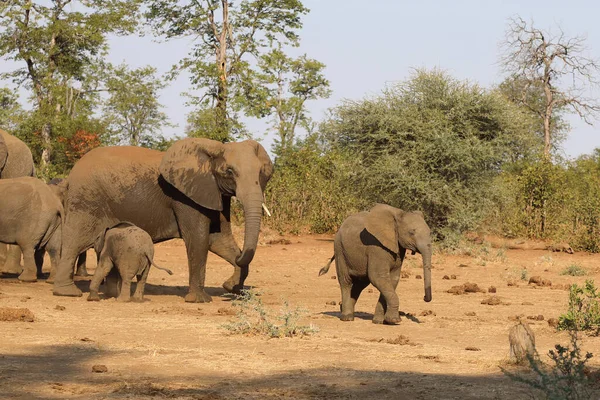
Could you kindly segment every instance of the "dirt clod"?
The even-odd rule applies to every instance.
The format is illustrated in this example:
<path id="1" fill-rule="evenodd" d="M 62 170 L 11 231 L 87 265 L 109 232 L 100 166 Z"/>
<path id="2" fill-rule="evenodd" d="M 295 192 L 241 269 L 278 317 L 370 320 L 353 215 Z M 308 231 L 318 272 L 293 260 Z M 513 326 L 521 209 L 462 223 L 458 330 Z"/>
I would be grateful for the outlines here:
<path id="1" fill-rule="evenodd" d="M 436 313 L 431 310 L 426 310 L 422 311 L 419 315 L 420 316 L 428 316 L 433 315 L 431 316 L 436 316 Z"/>
<path id="2" fill-rule="evenodd" d="M 514 279 L 511 279 L 507 280 L 507 286 L 512 287 L 517 287 L 518 285 L 517 281 Z"/>
<path id="3" fill-rule="evenodd" d="M 15 322 L 15 321 L 22 322 L 34 322 L 34 315 L 29 309 L 25 308 L 20 308 L 2 307 L 0 310 L 0 321 Z"/>
<path id="4" fill-rule="evenodd" d="M 273 239 L 266 242 L 267 245 L 276 245 L 280 244 L 285 245 L 290 245 L 292 244 L 291 240 L 284 238 L 279 238 L 277 239 Z"/>
<path id="5" fill-rule="evenodd" d="M 533 303 L 529 302 L 523 302 L 520 304 L 525 305 L 533 305 Z"/>
<path id="6" fill-rule="evenodd" d="M 481 349 L 477 347 L 471 346 L 467 346 L 465 349 L 465 350 L 470 351 L 481 351 Z"/>
<path id="7" fill-rule="evenodd" d="M 488 289 L 488 293 L 495 293 L 497 292 L 496 287 L 492 286 L 491 285 Z"/>
<path id="8" fill-rule="evenodd" d="M 466 312 L 465 315 L 468 316 L 476 316 L 476 313 L 472 311 L 468 312 Z"/>
<path id="9" fill-rule="evenodd" d="M 64 311 L 66 309 L 65 307 L 60 305 L 56 305 L 55 309 L 60 311 Z"/>
<path id="10" fill-rule="evenodd" d="M 459 264 L 458 267 L 463 268 L 465 268 L 469 266 L 466 264 Z"/>
<path id="11" fill-rule="evenodd" d="M 333 279 L 334 280 L 338 278 L 334 275 L 332 275 L 330 279 Z"/>
<path id="12" fill-rule="evenodd" d="M 231 307 L 221 307 L 217 310 L 217 314 L 220 315 L 235 315 L 237 314 L 236 310 Z M 335 301 L 334 304 L 335 306 Z"/>
<path id="13" fill-rule="evenodd" d="M 422 276 L 421 275 L 417 275 L 416 274 L 415 279 L 422 279 Z"/>
<path id="14" fill-rule="evenodd" d="M 335 306 L 336 304 L 336 302 L 334 301 L 330 301 L 326 302 L 327 305 L 331 305 Z"/>
<path id="15" fill-rule="evenodd" d="M 537 286 L 547 287 L 552 286 L 552 284 L 550 280 L 545 279 L 540 276 L 534 276 L 530 278 L 528 283 Z"/>
<path id="16" fill-rule="evenodd" d="M 502 304 L 502 302 L 500 298 L 498 296 L 494 295 L 493 295 L 481 301 L 481 304 L 490 305 L 498 305 Z"/>
<path id="17" fill-rule="evenodd" d="M 108 369 L 106 365 L 101 364 L 97 364 L 92 366 L 92 372 L 97 373 L 103 373 L 108 372 Z"/>
<path id="18" fill-rule="evenodd" d="M 400 274 L 400 277 L 403 278 L 409 278 L 411 275 L 409 271 L 403 270 L 402 270 Z"/>
<path id="19" fill-rule="evenodd" d="M 450 280 L 450 277 L 448 275 L 444 275 L 442 279 L 445 280 Z"/>
<path id="20" fill-rule="evenodd" d="M 450 274 L 450 279 L 455 280 L 457 279 L 457 276 L 453 274 L 451 276 Z"/>
<path id="21" fill-rule="evenodd" d="M 471 283 L 467 282 L 462 285 L 458 286 L 454 286 L 450 288 L 447 292 L 452 294 L 459 295 L 467 293 L 470 293 L 485 292 L 483 289 L 479 288 L 479 286 L 475 283 Z"/>
<path id="22" fill-rule="evenodd" d="M 539 321 L 543 321 L 544 320 L 544 316 L 540 314 L 541 315 L 536 315 L 528 316 L 527 319 Z"/>
<path id="23" fill-rule="evenodd" d="M 548 325 L 553 328 L 557 328 L 559 323 L 558 319 L 554 318 L 549 318 L 547 321 Z"/>

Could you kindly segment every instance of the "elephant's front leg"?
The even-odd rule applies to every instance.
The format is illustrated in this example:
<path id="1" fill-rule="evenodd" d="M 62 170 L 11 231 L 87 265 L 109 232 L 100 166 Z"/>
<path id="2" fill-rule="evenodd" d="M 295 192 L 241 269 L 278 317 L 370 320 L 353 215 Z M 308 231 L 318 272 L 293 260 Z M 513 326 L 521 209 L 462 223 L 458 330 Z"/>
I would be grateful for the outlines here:
<path id="1" fill-rule="evenodd" d="M 185 301 L 198 303 L 211 302 L 211 297 L 204 291 L 206 267 L 206 264 L 209 246 L 209 222 L 208 218 L 199 221 L 198 218 L 190 218 L 181 222 L 182 237 L 186 246 L 188 260 L 189 278 L 189 292 L 185 297 Z"/>
<path id="2" fill-rule="evenodd" d="M 244 281 L 248 275 L 249 267 L 241 267 L 236 264 L 236 259 L 240 256 L 241 251 L 234 239 L 230 229 L 224 229 L 220 232 L 210 234 L 209 243 L 209 250 L 231 264 L 235 268 L 232 276 L 225 281 L 222 286 L 229 292 L 239 294 L 243 288 Z"/>
<path id="3" fill-rule="evenodd" d="M 87 270 L 87 252 L 85 251 L 78 255 L 75 275 L 85 277 L 90 275 Z"/>
<path id="4" fill-rule="evenodd" d="M 389 265 L 393 265 L 394 261 L 389 259 L 389 253 L 383 249 L 378 249 L 374 251 L 380 255 L 375 257 L 369 255 L 368 275 L 370 282 L 380 291 L 380 297 L 376 307 L 374 317 L 372 323 L 381 323 L 396 324 L 400 322 L 399 309 L 399 299 L 395 291 L 395 286 L 393 281 L 395 276 L 399 279 L 400 269 L 391 269 Z"/>

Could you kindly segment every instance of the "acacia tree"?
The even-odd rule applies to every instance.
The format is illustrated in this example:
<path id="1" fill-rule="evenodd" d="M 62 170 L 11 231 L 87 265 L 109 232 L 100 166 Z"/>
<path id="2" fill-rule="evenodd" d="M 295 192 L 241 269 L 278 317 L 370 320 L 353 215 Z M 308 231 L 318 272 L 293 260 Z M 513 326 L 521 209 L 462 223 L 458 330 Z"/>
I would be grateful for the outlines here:
<path id="1" fill-rule="evenodd" d="M 161 139 L 159 132 L 162 127 L 169 125 L 167 115 L 161 110 L 163 107 L 158 100 L 159 91 L 166 86 L 156 75 L 156 69 L 150 66 L 129 70 L 126 65 L 120 65 L 111 72 L 106 81 L 106 89 L 110 94 L 103 107 L 105 122 L 112 136 L 133 146 L 143 145 L 151 147 L 154 142 Z"/>
<path id="2" fill-rule="evenodd" d="M 539 116 L 543 122 L 544 144 L 544 156 L 549 160 L 560 112 L 568 110 L 577 114 L 588 124 L 600 116 L 600 103 L 586 95 L 591 87 L 596 86 L 599 82 L 597 78 L 600 68 L 598 61 L 585 55 L 585 37 L 581 36 L 567 37 L 561 29 L 558 34 L 536 28 L 519 17 L 510 18 L 503 47 L 504 51 L 500 61 L 504 69 L 520 87 L 518 101 Z M 536 89 L 543 92 L 540 103 L 532 93 L 536 93 Z"/>
<path id="3" fill-rule="evenodd" d="M 77 112 L 76 103 L 83 98 L 91 99 L 96 91 L 97 74 L 93 72 L 95 65 L 100 64 L 107 51 L 107 34 L 127 34 L 133 32 L 138 22 L 138 11 L 140 0 L 53 0 L 49 1 L 11 0 L 0 4 L 0 57 L 12 61 L 21 66 L 10 72 L 2 74 L 3 79 L 11 78 L 15 83 L 30 89 L 34 99 L 36 116 L 34 128 L 40 132 L 43 149 L 41 156 L 42 170 L 50 163 L 52 158 L 52 150 L 57 134 L 53 129 L 59 124 L 62 116 L 74 117 Z"/>
<path id="4" fill-rule="evenodd" d="M 330 96 L 329 82 L 323 75 L 324 64 L 305 55 L 295 59 L 288 57 L 279 47 L 261 57 L 258 63 L 260 70 L 257 76 L 257 84 L 248 89 L 247 95 L 250 107 L 250 114 L 261 117 L 273 114 L 273 127 L 279 137 L 275 141 L 275 154 L 280 155 L 294 143 L 296 129 L 299 123 L 308 123 L 305 101 L 322 98 L 326 98 Z"/>
<path id="5" fill-rule="evenodd" d="M 189 37 L 195 40 L 189 55 L 176 66 L 175 71 L 186 70 L 190 73 L 192 88 L 203 92 L 201 96 L 192 97 L 192 103 L 199 107 L 197 115 L 192 118 L 189 123 L 215 121 L 209 125 L 214 128 L 214 132 L 200 132 L 219 140 L 228 141 L 243 135 L 243 129 L 236 117 L 239 111 L 247 108 L 248 104 L 244 89 L 252 85 L 256 77 L 251 63 L 275 44 L 297 45 L 299 40 L 297 32 L 302 25 L 300 17 L 308 11 L 299 0 L 191 0 L 187 1 L 169 0 L 151 0 L 147 16 L 158 34 L 163 35 L 168 39 L 180 37 Z"/>

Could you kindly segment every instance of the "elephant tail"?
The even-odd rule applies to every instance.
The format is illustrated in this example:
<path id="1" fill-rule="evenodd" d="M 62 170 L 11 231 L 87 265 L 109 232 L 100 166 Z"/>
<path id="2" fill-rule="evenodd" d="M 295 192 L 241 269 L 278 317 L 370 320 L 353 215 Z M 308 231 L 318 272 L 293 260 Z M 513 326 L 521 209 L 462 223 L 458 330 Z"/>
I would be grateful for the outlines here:
<path id="1" fill-rule="evenodd" d="M 173 272 L 169 269 L 159 266 L 153 262 L 152 258 L 151 258 L 146 254 L 147 259 L 148 259 L 152 266 L 153 266 L 158 269 L 165 271 L 170 275 L 173 275 Z"/>
<path id="2" fill-rule="evenodd" d="M 333 262 L 335 258 L 335 254 L 334 254 L 329 261 L 325 267 L 321 268 L 321 269 L 319 272 L 319 276 L 321 276 L 327 273 L 328 272 L 332 262 Z"/>

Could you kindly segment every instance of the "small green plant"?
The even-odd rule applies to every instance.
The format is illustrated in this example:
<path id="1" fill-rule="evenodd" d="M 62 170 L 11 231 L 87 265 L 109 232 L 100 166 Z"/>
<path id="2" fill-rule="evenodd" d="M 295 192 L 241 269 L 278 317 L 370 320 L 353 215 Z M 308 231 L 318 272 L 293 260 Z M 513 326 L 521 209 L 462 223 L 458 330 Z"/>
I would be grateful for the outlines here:
<path id="1" fill-rule="evenodd" d="M 274 317 L 268 313 L 259 297 L 259 293 L 252 290 L 244 290 L 237 300 L 233 301 L 233 306 L 238 308 L 235 320 L 221 326 L 232 334 L 261 335 L 273 338 L 289 337 L 310 335 L 318 332 L 318 328 L 313 325 L 299 325 L 299 321 L 306 312 L 298 307 L 292 309 L 286 300 L 278 315 Z"/>
<path id="2" fill-rule="evenodd" d="M 506 248 L 499 248 L 496 253 L 496 260 L 497 260 L 504 263 L 507 259 L 506 254 Z"/>
<path id="3" fill-rule="evenodd" d="M 594 356 L 587 351 L 584 356 L 579 344 L 577 331 L 570 331 L 570 347 L 565 347 L 559 344 L 555 345 L 555 349 L 549 351 L 548 355 L 551 361 L 549 366 L 542 361 L 537 354 L 528 356 L 529 367 L 534 376 L 531 377 L 502 370 L 504 374 L 514 380 L 525 384 L 542 392 L 546 399 L 558 400 L 563 399 L 571 399 L 576 400 L 591 399 L 594 392 L 592 385 L 585 373 L 586 364 Z"/>
<path id="4" fill-rule="evenodd" d="M 581 266 L 577 264 L 572 264 L 567 267 L 561 272 L 561 275 L 578 276 L 583 276 L 587 275 L 587 271 Z"/>
<path id="5" fill-rule="evenodd" d="M 524 281 L 526 281 L 528 278 L 528 272 L 526 268 L 522 268 L 520 272 L 520 279 Z"/>
<path id="6" fill-rule="evenodd" d="M 575 284 L 571 286 L 569 295 L 568 313 L 562 314 L 559 318 L 558 330 L 567 330 L 588 331 L 595 335 L 600 334 L 600 296 L 593 280 L 586 280 L 585 284 L 581 287 Z"/>

